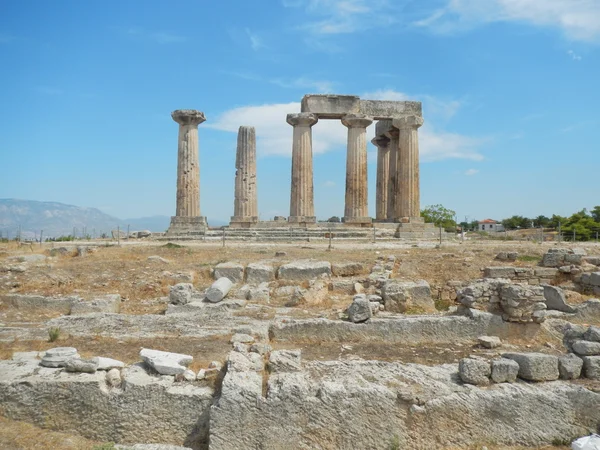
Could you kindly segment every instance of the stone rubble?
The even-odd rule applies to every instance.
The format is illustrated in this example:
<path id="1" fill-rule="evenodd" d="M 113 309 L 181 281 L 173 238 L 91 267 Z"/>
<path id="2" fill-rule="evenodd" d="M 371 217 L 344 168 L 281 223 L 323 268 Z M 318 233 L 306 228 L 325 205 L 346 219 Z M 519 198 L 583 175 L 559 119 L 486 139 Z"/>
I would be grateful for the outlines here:
<path id="1" fill-rule="evenodd" d="M 367 299 L 365 294 L 359 294 L 354 296 L 352 304 L 349 306 L 347 311 L 349 320 L 354 323 L 362 323 L 367 321 L 371 319 L 372 315 L 372 311 L 370 302 Z"/>
<path id="2" fill-rule="evenodd" d="M 193 359 L 191 355 L 180 354 L 148 349 L 142 349 L 140 352 L 140 356 L 144 362 L 158 373 L 162 375 L 174 375 L 183 374 Z"/>

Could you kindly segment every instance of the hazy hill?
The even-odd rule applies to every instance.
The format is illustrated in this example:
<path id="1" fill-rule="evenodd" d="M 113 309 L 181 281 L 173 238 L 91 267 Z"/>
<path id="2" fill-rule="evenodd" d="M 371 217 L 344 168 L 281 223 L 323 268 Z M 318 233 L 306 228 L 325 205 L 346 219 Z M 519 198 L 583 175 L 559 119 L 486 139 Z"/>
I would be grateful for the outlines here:
<path id="1" fill-rule="evenodd" d="M 165 232 L 170 224 L 170 216 L 155 216 L 139 218 L 120 219 L 102 212 L 95 208 L 82 207 L 55 202 L 47 202 L 13 199 L 0 199 L 0 231 L 5 238 L 8 234 L 11 238 L 16 236 L 20 224 L 22 236 L 26 238 L 38 237 L 41 229 L 45 238 L 73 234 L 74 227 L 77 236 L 82 236 L 84 231 L 91 236 L 99 237 L 103 232 L 108 234 L 119 226 L 126 231 L 128 224 L 131 231 L 138 230 L 149 230 L 153 232 Z M 217 226 L 226 225 L 224 221 L 214 220 L 209 220 L 210 226 Z"/>

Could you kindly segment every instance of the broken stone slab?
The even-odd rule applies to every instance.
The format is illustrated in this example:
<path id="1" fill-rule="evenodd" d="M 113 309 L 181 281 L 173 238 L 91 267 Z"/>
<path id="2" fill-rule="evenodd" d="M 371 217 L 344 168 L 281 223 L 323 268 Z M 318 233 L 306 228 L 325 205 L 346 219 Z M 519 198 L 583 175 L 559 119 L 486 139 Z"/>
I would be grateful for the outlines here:
<path id="1" fill-rule="evenodd" d="M 559 375 L 561 379 L 569 380 L 573 379 L 577 379 L 580 377 L 583 365 L 583 360 L 576 355 L 572 353 L 559 357 Z"/>
<path id="2" fill-rule="evenodd" d="M 558 287 L 553 286 L 546 284 L 542 285 L 544 292 L 544 296 L 547 308 L 551 310 L 555 310 L 564 312 L 568 313 L 572 313 L 576 312 L 576 308 L 573 307 L 567 303 L 566 297 L 562 289 Z"/>
<path id="3" fill-rule="evenodd" d="M 275 269 L 271 264 L 258 262 L 259 263 L 250 263 L 246 268 L 246 282 L 249 283 L 259 284 L 260 283 L 267 283 L 275 280 Z"/>
<path id="4" fill-rule="evenodd" d="M 230 343 L 234 344 L 235 343 L 253 343 L 256 339 L 252 336 L 247 334 L 241 333 L 237 333 L 232 336 Z"/>
<path id="5" fill-rule="evenodd" d="M 82 373 L 92 373 L 96 372 L 98 365 L 95 361 L 76 358 L 68 360 L 65 364 L 65 369 L 67 372 Z"/>
<path id="6" fill-rule="evenodd" d="M 429 285 L 425 280 L 411 281 L 406 281 L 393 279 L 385 281 L 381 290 L 385 305 L 386 311 L 403 313 L 413 308 L 419 312 L 435 312 L 435 304 L 431 296 L 431 290 Z"/>
<path id="7" fill-rule="evenodd" d="M 255 302 L 266 303 L 270 303 L 270 291 L 268 283 L 264 282 L 259 284 L 259 286 L 255 288 L 251 287 L 247 289 L 245 298 L 249 301 Z"/>
<path id="8" fill-rule="evenodd" d="M 188 365 L 192 362 L 193 357 L 189 355 L 174 353 L 148 349 L 142 349 L 140 352 L 140 356 L 145 363 L 161 375 L 174 375 L 181 374 L 186 370 Z"/>
<path id="9" fill-rule="evenodd" d="M 496 255 L 495 259 L 503 261 L 516 261 L 518 257 L 518 252 L 500 252 Z"/>
<path id="10" fill-rule="evenodd" d="M 269 364 L 268 364 L 270 372 L 274 373 L 285 372 L 296 372 L 301 370 L 301 350 L 275 350 L 270 353 L 269 360 Z"/>
<path id="11" fill-rule="evenodd" d="M 503 382 L 513 383 L 516 381 L 519 369 L 519 364 L 512 360 L 505 358 L 500 358 L 492 361 L 491 366 L 491 379 L 496 383 L 505 383 Z"/>
<path id="12" fill-rule="evenodd" d="M 297 260 L 280 266 L 278 270 L 278 279 L 302 281 L 314 279 L 325 276 L 327 277 L 331 276 L 331 264 L 327 261 Z"/>
<path id="13" fill-rule="evenodd" d="M 559 379 L 558 361 L 558 357 L 540 353 L 504 353 L 501 357 L 516 361 L 519 365 L 519 369 L 518 376 L 523 379 L 533 381 L 553 381 Z"/>
<path id="14" fill-rule="evenodd" d="M 234 283 L 239 283 L 243 282 L 244 276 L 244 266 L 238 263 L 232 262 L 225 262 L 217 265 L 214 269 L 214 276 L 215 280 L 219 280 L 219 279 L 224 277 L 229 279 Z"/>
<path id="15" fill-rule="evenodd" d="M 23 263 L 38 263 L 46 261 L 47 258 L 46 255 L 40 254 L 30 254 L 26 255 L 19 255 L 8 258 L 7 260 L 10 261 L 18 262 Z"/>
<path id="16" fill-rule="evenodd" d="M 493 267 L 486 267 L 484 270 L 484 278 L 509 278 L 507 279 L 515 278 L 516 274 L 515 267 L 509 266 L 499 267 L 495 266 Z"/>
<path id="17" fill-rule="evenodd" d="M 348 277 L 361 275 L 369 272 L 368 268 L 365 264 L 357 262 L 347 262 L 343 263 L 336 263 L 332 264 L 331 269 L 334 276 L 344 277 Z"/>
<path id="18" fill-rule="evenodd" d="M 121 297 L 119 294 L 107 294 L 87 301 L 82 299 L 78 299 L 72 303 L 70 314 L 73 315 L 80 315 L 100 312 L 105 313 L 120 313 Z"/>
<path id="19" fill-rule="evenodd" d="M 462 381 L 465 383 L 476 385 L 489 385 L 490 381 L 489 379 L 491 372 L 490 363 L 484 359 L 476 358 L 462 358 L 459 363 L 459 375 Z"/>
<path id="20" fill-rule="evenodd" d="M 582 358 L 583 360 L 583 373 L 586 378 L 594 380 L 600 380 L 600 356 L 586 356 Z"/>
<path id="21" fill-rule="evenodd" d="M 206 297 L 211 303 L 216 303 L 222 300 L 228 294 L 232 287 L 233 283 L 231 279 L 226 277 L 221 277 L 215 281 L 207 291 L 206 293 Z"/>
<path id="22" fill-rule="evenodd" d="M 6 294 L 0 296 L 0 301 L 5 304 L 21 309 L 34 311 L 38 310 L 51 311 L 65 315 L 70 314 L 72 305 L 82 299 L 76 296 L 60 297 L 46 297 L 41 295 L 19 294 Z"/>
<path id="23" fill-rule="evenodd" d="M 65 367 L 66 363 L 71 359 L 79 359 L 80 357 L 75 348 L 71 347 L 57 347 L 46 351 L 40 362 L 40 365 L 45 367 L 54 368 Z"/>
<path id="24" fill-rule="evenodd" d="M 587 341 L 583 340 L 577 340 L 572 343 L 571 347 L 574 353 L 581 356 L 595 356 L 600 355 L 600 342 Z"/>
<path id="25" fill-rule="evenodd" d="M 97 370 L 109 371 L 115 368 L 119 369 L 125 367 L 125 364 L 121 361 L 116 360 L 111 358 L 103 357 L 95 357 L 91 360 L 97 364 Z"/>
<path id="26" fill-rule="evenodd" d="M 261 355 L 265 355 L 270 352 L 273 348 L 268 344 L 260 343 L 256 343 L 251 345 L 249 351 L 252 352 L 257 353 Z"/>
<path id="27" fill-rule="evenodd" d="M 356 323 L 360 323 L 368 321 L 372 316 L 372 310 L 369 302 L 365 294 L 359 294 L 354 296 L 352 304 L 348 308 L 348 317 L 351 322 Z"/>
<path id="28" fill-rule="evenodd" d="M 170 287 L 169 292 L 169 300 L 171 304 L 180 305 L 186 305 L 192 301 L 193 287 L 192 283 L 179 283 Z"/>
<path id="29" fill-rule="evenodd" d="M 492 349 L 500 346 L 502 343 L 500 338 L 496 336 L 480 336 L 479 335 L 478 340 L 479 345 L 485 348 Z"/>

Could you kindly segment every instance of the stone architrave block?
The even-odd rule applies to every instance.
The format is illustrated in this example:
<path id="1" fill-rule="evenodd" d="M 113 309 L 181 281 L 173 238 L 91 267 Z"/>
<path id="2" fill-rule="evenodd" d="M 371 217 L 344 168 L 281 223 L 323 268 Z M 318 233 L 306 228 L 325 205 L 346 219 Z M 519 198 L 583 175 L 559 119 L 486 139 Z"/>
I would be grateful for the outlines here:
<path id="1" fill-rule="evenodd" d="M 233 286 L 233 282 L 229 278 L 225 277 L 221 277 L 215 281 L 207 291 L 206 293 L 206 297 L 210 302 L 215 303 L 220 302 L 229 292 Z"/>
<path id="2" fill-rule="evenodd" d="M 214 279 L 217 280 L 223 277 L 230 279 L 234 283 L 239 283 L 243 282 L 244 276 L 244 266 L 238 263 L 232 262 L 225 262 L 217 265 L 214 269 Z"/>
<path id="3" fill-rule="evenodd" d="M 382 288 L 382 294 L 385 304 L 385 310 L 391 312 L 398 312 L 402 313 L 411 307 L 419 309 L 425 312 L 431 312 L 435 311 L 435 305 L 431 295 L 431 290 L 429 285 L 425 280 L 413 281 L 404 281 L 393 279 L 385 281 Z"/>
<path id="4" fill-rule="evenodd" d="M 586 378 L 594 380 L 600 380 L 600 356 L 586 356 L 582 358 L 583 360 L 583 373 Z"/>
<path id="5" fill-rule="evenodd" d="M 569 380 L 572 379 L 577 379 L 580 377 L 583 365 L 583 360 L 575 354 L 571 353 L 566 355 L 559 357 L 559 374 L 561 379 Z"/>
<path id="6" fill-rule="evenodd" d="M 484 359 L 474 358 L 462 358 L 459 363 L 459 373 L 461 380 L 465 383 L 476 385 L 488 385 L 490 382 L 489 378 L 491 374 L 491 370 L 490 363 Z"/>
<path id="7" fill-rule="evenodd" d="M 543 284 L 545 302 L 546 302 L 547 309 L 560 311 L 568 313 L 575 313 L 576 309 L 568 304 L 566 298 L 565 294 L 561 288 L 545 284 L 544 286 Z"/>
<path id="8" fill-rule="evenodd" d="M 505 358 L 501 358 L 492 361 L 491 370 L 491 379 L 496 383 L 500 383 L 507 382 L 511 383 L 515 382 L 519 371 L 519 364 L 512 360 Z"/>
<path id="9" fill-rule="evenodd" d="M 551 381 L 559 379 L 558 361 L 558 357 L 540 353 L 504 353 L 501 357 L 516 361 L 519 365 L 519 369 L 518 376 L 523 379 L 533 381 Z"/>
<path id="10" fill-rule="evenodd" d="M 345 263 L 336 263 L 332 264 L 332 272 L 334 276 L 347 277 L 356 276 L 368 273 L 368 268 L 365 264 L 357 262 L 347 262 Z"/>
<path id="11" fill-rule="evenodd" d="M 327 276 L 327 277 L 331 276 L 331 264 L 327 261 L 297 260 L 283 265 L 279 267 L 278 274 L 279 279 L 302 281 L 315 279 L 320 277 Z"/>
<path id="12" fill-rule="evenodd" d="M 556 268 L 542 267 L 538 267 L 534 269 L 534 274 L 536 277 L 547 278 L 553 278 L 557 275 L 558 271 L 558 269 Z"/>
<path id="13" fill-rule="evenodd" d="M 275 271 L 273 266 L 268 263 L 251 263 L 247 265 L 246 270 L 246 282 L 248 283 L 257 284 L 261 283 L 268 282 L 275 280 Z"/>
<path id="14" fill-rule="evenodd" d="M 77 315 L 100 312 L 109 313 L 120 313 L 121 297 L 119 294 L 108 294 L 103 296 L 95 298 L 89 301 L 80 300 L 73 303 L 71 310 L 71 315 Z"/>

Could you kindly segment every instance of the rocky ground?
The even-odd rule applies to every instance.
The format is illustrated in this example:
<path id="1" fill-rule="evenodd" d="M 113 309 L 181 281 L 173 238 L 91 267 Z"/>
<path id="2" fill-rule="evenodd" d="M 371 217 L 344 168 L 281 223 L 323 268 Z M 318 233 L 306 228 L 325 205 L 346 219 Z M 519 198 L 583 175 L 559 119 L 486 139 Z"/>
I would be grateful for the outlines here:
<path id="1" fill-rule="evenodd" d="M 288 415 L 306 426 L 285 432 L 294 438 L 298 448 L 349 448 L 349 441 L 341 437 L 349 428 L 386 435 L 380 439 L 353 436 L 369 448 L 480 448 L 527 448 L 562 444 L 593 429 L 594 415 L 578 420 L 579 408 L 600 406 L 600 380 L 586 378 L 546 383 L 523 382 L 470 388 L 458 375 L 459 362 L 465 358 L 493 361 L 510 352 L 539 353 L 555 356 L 566 355 L 565 334 L 571 323 L 582 327 L 579 340 L 588 325 L 600 325 L 600 314 L 596 315 L 595 291 L 577 288 L 581 272 L 597 270 L 586 261 L 556 272 L 550 283 L 564 287 L 565 298 L 577 313 L 546 313 L 538 323 L 493 315 L 485 304 L 490 294 L 467 304 L 482 311 L 483 316 L 465 317 L 464 287 L 490 273 L 487 267 L 526 269 L 533 291 L 540 281 L 536 271 L 549 248 L 569 248 L 565 245 L 506 242 L 447 242 L 439 248 L 432 242 L 339 242 L 329 249 L 327 243 L 278 244 L 240 243 L 190 243 L 177 246 L 149 242 L 119 246 L 84 244 L 27 249 L 5 244 L 0 251 L 0 359 L 21 358 L 26 362 L 0 367 L 0 376 L 26 378 L 40 398 L 50 397 L 47 407 L 42 399 L 39 407 L 64 412 L 50 401 L 55 386 L 33 369 L 45 351 L 57 347 L 74 347 L 82 358 L 109 357 L 123 362 L 118 389 L 86 387 L 91 375 L 62 373 L 62 369 L 43 369 L 46 376 L 81 383 L 81 392 L 111 406 L 111 412 L 101 411 L 107 423 L 120 417 L 113 410 L 117 402 L 137 402 L 126 389 L 150 389 L 174 414 L 191 414 L 189 423 L 196 431 L 190 435 L 185 420 L 179 425 L 181 437 L 168 442 L 198 448 L 211 448 L 258 448 L 262 439 L 273 438 L 271 448 L 286 448 L 276 433 L 281 415 Z M 54 421 L 43 415 L 31 418 L 19 396 L 29 395 L 10 380 L 5 393 L 0 395 L 2 419 L 0 445 L 4 448 L 38 448 L 22 437 L 33 432 L 46 447 L 62 442 L 63 448 L 89 448 L 109 440 L 132 442 L 133 437 L 125 429 L 113 434 L 110 427 L 69 426 L 70 416 Z M 531 397 L 531 404 L 559 405 L 569 398 L 568 418 L 553 423 L 558 432 L 532 431 L 530 424 L 521 435 L 508 431 L 516 425 L 493 415 L 513 414 L 507 399 L 518 394 Z M 144 378 L 139 371 L 141 347 L 192 356 L 185 369 L 194 374 L 194 380 Z M 357 399 L 345 407 L 358 412 L 376 398 L 383 406 L 359 427 L 348 425 L 340 406 L 348 395 Z M 294 350 L 301 353 L 299 374 L 274 370 L 268 356 Z M 171 403 L 181 388 L 201 397 L 206 408 L 215 401 L 213 410 L 194 413 Z M 474 418 L 496 402 L 502 406 L 476 426 L 470 418 L 458 423 L 449 420 L 453 398 Z M 330 263 L 329 273 L 297 272 L 310 275 L 298 277 L 280 266 L 310 259 Z M 258 430 L 238 435 L 227 427 L 240 411 L 233 404 L 245 407 L 245 428 L 260 420 L 273 437 Z M 233 280 L 224 300 L 212 303 L 201 300 L 219 275 Z M 464 437 L 445 440 L 440 433 L 429 439 L 410 425 L 424 420 Z M 317 415 L 303 409 L 327 393 L 335 408 Z M 352 302 L 364 303 L 369 313 L 366 323 L 352 323 Z M 501 337 L 501 347 L 487 348 L 476 339 L 482 333 Z M 399 395 L 404 388 L 421 399 L 387 404 L 388 395 Z M 265 405 L 242 406 L 257 388 Z M 341 430 L 324 432 L 316 423 L 335 420 Z M 168 435 L 150 430 L 145 442 L 160 442 Z M 83 437 L 33 429 L 34 424 L 46 430 L 77 430 Z M 598 244 L 587 244 L 585 254 L 600 255 Z M 378 415 L 395 418 L 393 423 L 373 423 Z M 519 253 L 510 261 L 497 259 L 498 253 Z M 253 354 L 250 344 L 269 347 Z M 258 279 L 245 280 L 254 266 Z M 421 280 L 427 283 L 427 295 L 421 296 Z M 488 427 L 506 427 L 506 431 L 487 432 Z M 94 376 L 93 383 L 104 383 L 103 375 Z M 358 384 L 365 383 L 364 390 L 352 394 Z M 247 345 L 238 338 L 245 335 L 252 337 Z M 389 384 L 390 378 L 401 380 L 401 385 Z M 159 421 L 161 416 L 148 412 L 148 417 Z M 543 420 L 532 414 L 531 423 Z"/>

